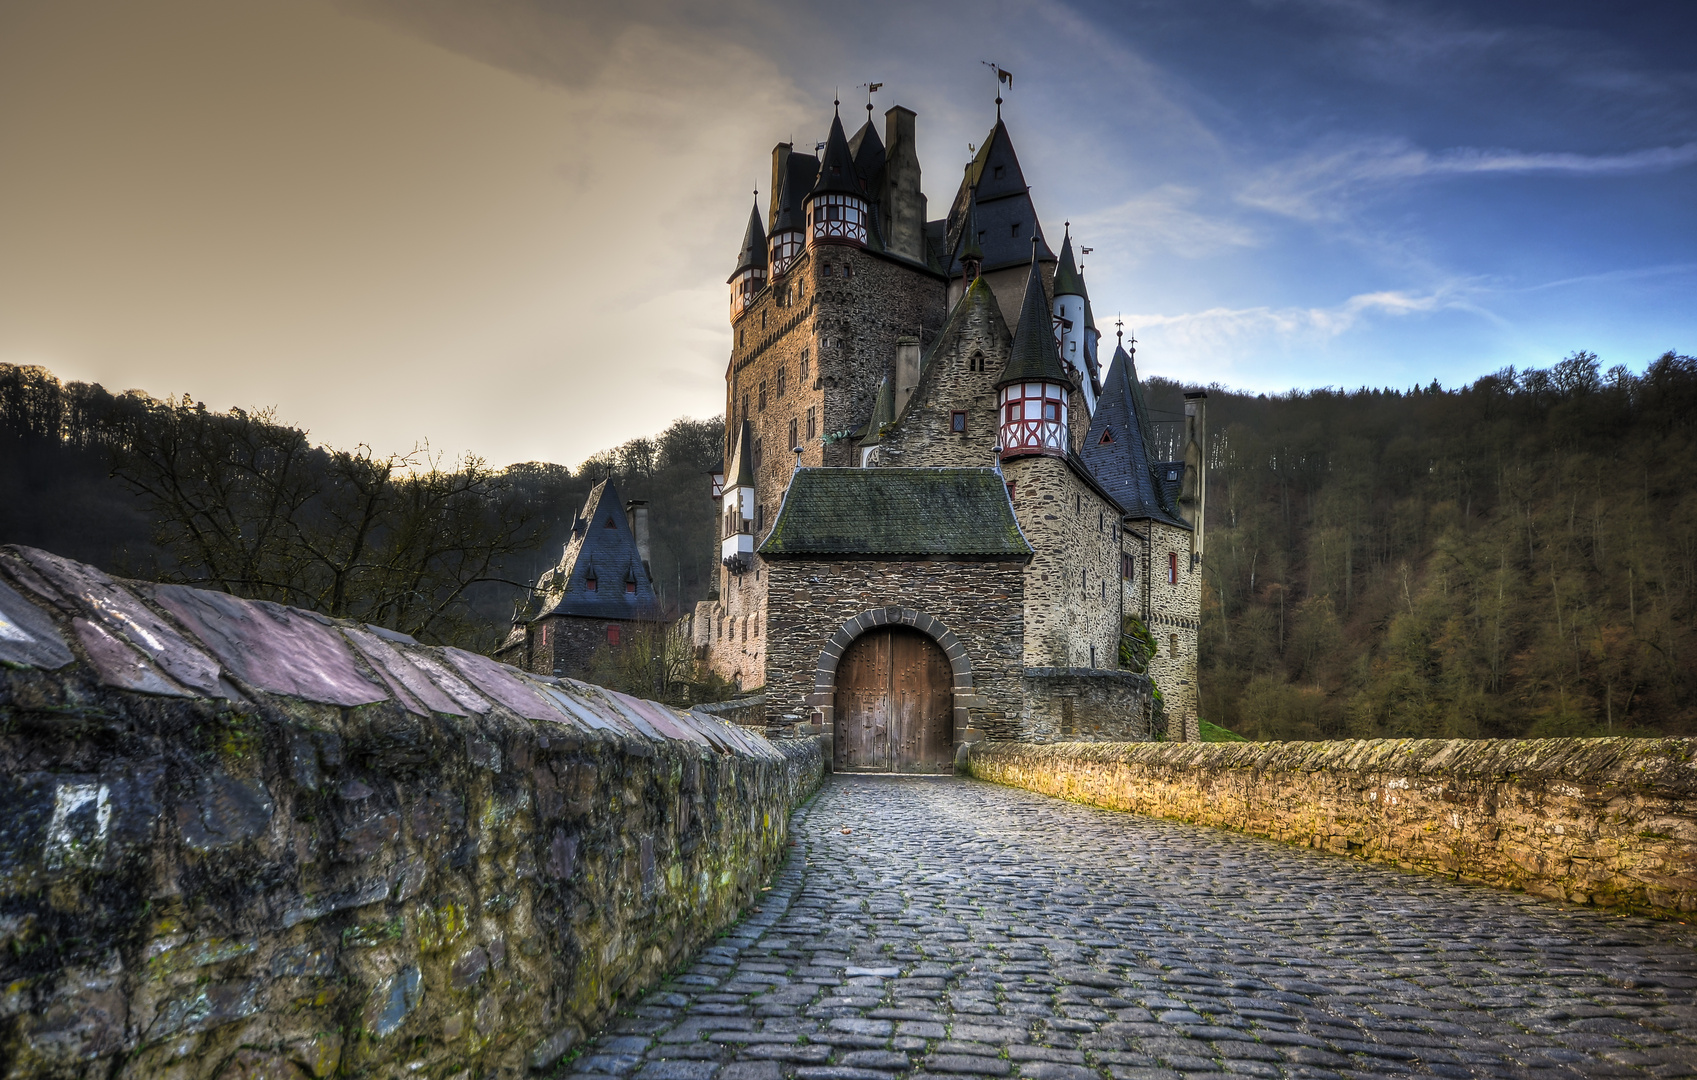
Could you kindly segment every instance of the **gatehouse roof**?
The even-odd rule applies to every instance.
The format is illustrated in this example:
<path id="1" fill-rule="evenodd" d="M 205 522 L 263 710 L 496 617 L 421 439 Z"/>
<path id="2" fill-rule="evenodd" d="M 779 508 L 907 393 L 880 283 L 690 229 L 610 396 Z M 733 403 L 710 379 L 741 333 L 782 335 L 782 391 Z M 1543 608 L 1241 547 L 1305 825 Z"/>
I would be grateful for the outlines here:
<path id="1" fill-rule="evenodd" d="M 888 468 L 801 468 L 795 472 L 770 532 L 758 552 L 767 559 L 831 555 L 947 557 L 951 556 L 1025 561 L 1034 553 L 1019 528 L 1000 472 L 990 469 Z"/>

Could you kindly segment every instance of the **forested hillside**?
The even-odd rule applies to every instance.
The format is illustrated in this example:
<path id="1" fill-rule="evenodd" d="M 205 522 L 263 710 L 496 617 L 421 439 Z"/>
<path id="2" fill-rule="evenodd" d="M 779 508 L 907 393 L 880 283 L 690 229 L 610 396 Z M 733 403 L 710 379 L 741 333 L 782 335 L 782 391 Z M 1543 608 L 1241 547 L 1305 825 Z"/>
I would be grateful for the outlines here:
<path id="1" fill-rule="evenodd" d="M 115 395 L 96 385 L 60 382 L 42 368 L 0 365 L 0 542 L 39 546 L 123 574 L 198 584 L 391 626 L 432 641 L 489 649 L 506 630 L 514 599 L 558 558 L 573 518 L 594 481 L 613 475 L 625 497 L 651 503 L 653 569 L 663 602 L 688 606 L 711 582 L 712 508 L 707 471 L 718 461 L 723 422 L 679 419 L 654 439 L 638 439 L 592 457 L 575 474 L 563 465 L 528 463 L 495 470 L 472 455 L 450 460 L 427 449 L 388 455 L 323 447 L 267 411 L 215 413 L 187 397 L 161 400 L 136 392 Z"/>
<path id="2" fill-rule="evenodd" d="M 1581 352 L 1548 369 L 1500 372 L 1460 389 L 1300 391 L 1268 398 L 1209 388 L 1211 462 L 1201 678 L 1205 718 L 1255 739 L 1697 733 L 1697 445 L 1697 360 L 1668 353 L 1637 377 L 1619 365 L 1600 373 L 1596 357 Z M 1151 407 L 1176 413 L 1183 386 L 1151 379 Z"/>

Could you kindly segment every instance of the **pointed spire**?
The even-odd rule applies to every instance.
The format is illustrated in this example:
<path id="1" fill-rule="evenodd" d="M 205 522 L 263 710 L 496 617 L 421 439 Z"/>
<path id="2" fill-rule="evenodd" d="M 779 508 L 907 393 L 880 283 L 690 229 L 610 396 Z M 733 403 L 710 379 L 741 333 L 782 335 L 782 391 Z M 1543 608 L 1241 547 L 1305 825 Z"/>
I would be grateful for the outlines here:
<path id="1" fill-rule="evenodd" d="M 894 387 L 890 378 L 886 375 L 879 385 L 872 414 L 867 426 L 867 434 L 859 445 L 863 448 L 875 445 L 881 442 L 882 430 L 895 422 Z"/>
<path id="2" fill-rule="evenodd" d="M 1073 386 L 1073 381 L 1065 372 L 1056 346 L 1049 304 L 1044 292 L 1038 256 L 1039 246 L 1033 237 L 1031 264 L 1024 298 L 1008 362 L 998 382 L 998 387 L 1019 381 L 1043 381 Z"/>
<path id="3" fill-rule="evenodd" d="M 732 279 L 746 270 L 754 269 L 764 271 L 767 267 L 767 243 L 756 191 L 754 204 L 733 274 Z"/>
<path id="4" fill-rule="evenodd" d="M 962 253 L 963 268 L 969 283 L 980 276 L 983 259 L 983 252 L 979 241 L 977 221 L 977 203 L 975 190 L 969 187 L 966 223 L 964 227 L 964 241 Z"/>
<path id="5" fill-rule="evenodd" d="M 1067 295 L 1086 296 L 1083 281 L 1076 267 L 1070 236 L 1070 224 L 1068 222 L 1060 258 L 1054 280 L 1054 293 L 1056 297 Z"/>
<path id="6" fill-rule="evenodd" d="M 839 115 L 834 113 L 818 178 L 810 194 L 837 193 L 848 194 L 864 198 L 864 193 Z"/>
<path id="7" fill-rule="evenodd" d="M 752 464 L 752 428 L 745 418 L 740 424 L 737 441 L 733 455 L 736 466 L 735 474 L 726 488 L 755 487 Z"/>

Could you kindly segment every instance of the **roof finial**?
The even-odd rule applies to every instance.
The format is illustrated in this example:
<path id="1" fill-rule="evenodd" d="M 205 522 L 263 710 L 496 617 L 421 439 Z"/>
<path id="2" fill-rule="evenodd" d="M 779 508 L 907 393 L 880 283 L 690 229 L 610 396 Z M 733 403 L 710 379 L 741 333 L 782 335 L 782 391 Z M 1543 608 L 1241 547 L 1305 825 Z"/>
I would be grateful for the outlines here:
<path id="1" fill-rule="evenodd" d="M 1116 340 L 1123 340 L 1123 318 L 1116 318 L 1115 327 L 1116 325 Z"/>

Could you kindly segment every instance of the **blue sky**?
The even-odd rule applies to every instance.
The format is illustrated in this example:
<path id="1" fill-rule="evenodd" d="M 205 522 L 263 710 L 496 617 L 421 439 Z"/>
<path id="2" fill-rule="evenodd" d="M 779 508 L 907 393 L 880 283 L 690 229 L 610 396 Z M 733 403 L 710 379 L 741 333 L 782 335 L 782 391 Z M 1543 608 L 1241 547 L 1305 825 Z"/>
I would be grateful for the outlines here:
<path id="1" fill-rule="evenodd" d="M 326 443 L 405 450 L 418 442 L 491 460 L 569 462 L 685 416 L 719 412 L 730 339 L 725 280 L 774 141 L 822 139 L 839 90 L 847 119 L 862 115 L 857 85 L 879 80 L 878 111 L 898 102 L 916 110 L 926 191 L 940 208 L 994 116 L 992 60 L 1015 73 L 1005 112 L 1048 234 L 1072 221 L 1101 327 L 1123 313 L 1145 372 L 1271 392 L 1294 387 L 1462 383 L 1506 365 L 1547 365 L 1580 348 L 1637 369 L 1664 350 L 1697 350 L 1697 9 L 1685 4 L 1180 0 L 938 3 L 630 0 L 614 6 L 527 0 L 302 0 L 286 5 L 160 0 L 147 6 L 15 0 L 0 9 L 0 339 L 0 359 L 159 395 L 189 391 L 216 408 L 270 406 Z"/>

